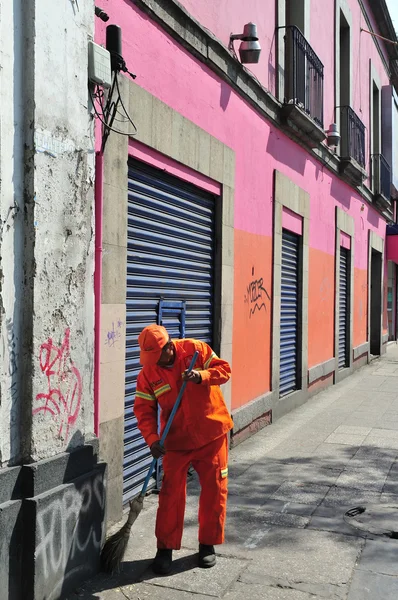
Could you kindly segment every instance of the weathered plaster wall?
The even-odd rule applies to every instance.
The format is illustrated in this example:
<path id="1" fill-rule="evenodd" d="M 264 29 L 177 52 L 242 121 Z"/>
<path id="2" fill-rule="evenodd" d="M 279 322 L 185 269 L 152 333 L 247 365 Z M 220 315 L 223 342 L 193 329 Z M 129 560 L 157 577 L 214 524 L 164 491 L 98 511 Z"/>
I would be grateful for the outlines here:
<path id="1" fill-rule="evenodd" d="M 0 202 L 0 351 L 1 358 L 0 379 L 0 466 L 10 461 L 15 462 L 20 454 L 20 443 L 19 426 L 21 407 L 20 398 L 22 389 L 20 359 L 21 354 L 22 324 L 23 269 L 22 264 L 24 237 L 24 112 L 29 76 L 24 79 L 24 68 L 26 52 L 24 36 L 26 29 L 23 17 L 24 4 L 22 0 L 2 3 L 0 10 Z"/>
<path id="2" fill-rule="evenodd" d="M 3 358 L 0 376 L 0 464 L 13 463 L 21 457 L 37 460 L 83 443 L 85 438 L 93 434 L 93 399 L 92 386 L 93 364 L 93 140 L 87 93 L 87 44 L 94 31 L 93 0 L 69 1 L 33 0 L 27 3 L 22 0 L 2 3 L 0 20 L 1 132 L 1 288 L 0 307 L 1 329 L 0 350 Z"/>
<path id="3" fill-rule="evenodd" d="M 34 72 L 35 76 L 35 174 L 33 220 L 35 275 L 33 283 L 34 310 L 32 348 L 34 357 L 32 389 L 33 403 L 32 456 L 37 459 L 83 443 L 85 436 L 93 434 L 93 177 L 93 142 L 89 116 L 87 84 L 87 45 L 93 29 L 93 1 L 89 0 L 75 3 L 65 0 L 55 3 L 50 0 L 42 0 L 36 4 L 35 26 L 36 44 Z M 50 388 L 58 390 L 48 398 Z"/>

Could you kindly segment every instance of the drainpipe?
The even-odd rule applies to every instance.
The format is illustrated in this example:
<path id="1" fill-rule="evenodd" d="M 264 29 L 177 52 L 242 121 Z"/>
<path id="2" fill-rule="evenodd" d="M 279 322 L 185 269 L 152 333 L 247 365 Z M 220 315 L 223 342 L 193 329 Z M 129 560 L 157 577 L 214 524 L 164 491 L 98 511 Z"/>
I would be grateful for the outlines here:
<path id="1" fill-rule="evenodd" d="M 94 343 L 94 432 L 97 437 L 99 436 L 99 419 L 100 397 L 100 348 L 101 302 L 102 272 L 102 233 L 103 199 L 103 153 L 97 151 L 95 165 L 95 261 L 94 284 L 95 308 Z"/>

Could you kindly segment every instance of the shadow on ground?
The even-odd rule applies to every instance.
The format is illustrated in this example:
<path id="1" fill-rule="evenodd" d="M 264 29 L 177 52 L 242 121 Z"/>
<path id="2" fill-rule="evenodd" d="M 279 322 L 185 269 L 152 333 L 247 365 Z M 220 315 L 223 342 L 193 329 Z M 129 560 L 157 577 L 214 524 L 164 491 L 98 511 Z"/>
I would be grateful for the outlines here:
<path id="1" fill-rule="evenodd" d="M 320 450 L 306 456 L 285 452 L 284 458 L 274 458 L 264 455 L 256 462 L 241 460 L 230 468 L 229 497 L 226 543 L 219 551 L 224 556 L 246 557 L 250 560 L 265 548 L 288 553 L 293 549 L 308 554 L 318 554 L 317 541 L 312 541 L 316 531 L 337 535 L 340 541 L 348 540 L 349 544 L 356 543 L 354 538 L 378 539 L 374 536 L 358 530 L 344 522 L 344 514 L 347 509 L 360 504 L 398 501 L 398 449 L 385 448 L 369 445 L 323 444 L 318 445 Z M 120 574 L 111 577 L 100 574 L 70 598 L 98 599 L 97 593 L 142 582 L 149 582 L 156 577 L 150 569 L 150 558 L 124 561 Z M 184 546 L 191 549 L 196 547 L 197 524 L 197 506 L 200 486 L 194 475 L 188 483 L 188 497 L 184 535 Z M 173 577 L 197 568 L 197 550 L 192 550 L 188 556 L 177 558 L 173 561 Z M 151 517 L 146 527 L 154 528 L 154 521 Z M 145 513 L 138 518 L 145 519 Z"/>

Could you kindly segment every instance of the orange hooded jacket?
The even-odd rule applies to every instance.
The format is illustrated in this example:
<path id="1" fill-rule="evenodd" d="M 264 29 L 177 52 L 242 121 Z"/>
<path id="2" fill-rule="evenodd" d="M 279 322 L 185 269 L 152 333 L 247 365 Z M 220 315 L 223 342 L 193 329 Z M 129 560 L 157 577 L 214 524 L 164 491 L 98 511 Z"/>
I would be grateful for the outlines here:
<path id="1" fill-rule="evenodd" d="M 227 408 L 219 385 L 229 381 L 231 370 L 228 362 L 219 358 L 207 344 L 193 339 L 173 340 L 176 352 L 174 364 L 170 367 L 144 366 L 138 376 L 134 410 L 140 431 L 149 447 L 160 438 L 157 425 L 157 405 L 161 406 L 161 431 L 163 431 L 182 385 L 182 374 L 189 366 L 196 349 L 199 353 L 194 369 L 200 371 L 202 379 L 200 384 L 188 382 L 181 404 L 176 414 L 165 443 L 166 450 L 175 451 L 191 450 L 205 445 L 227 433 L 234 426 Z"/>

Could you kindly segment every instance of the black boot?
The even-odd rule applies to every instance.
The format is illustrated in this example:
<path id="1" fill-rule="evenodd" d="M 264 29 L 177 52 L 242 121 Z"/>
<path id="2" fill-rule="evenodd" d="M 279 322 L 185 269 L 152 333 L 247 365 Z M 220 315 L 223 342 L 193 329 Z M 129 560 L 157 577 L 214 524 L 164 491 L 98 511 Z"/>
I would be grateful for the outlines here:
<path id="1" fill-rule="evenodd" d="M 199 567 L 204 568 L 208 568 L 213 567 L 216 563 L 216 556 L 214 546 L 212 545 L 199 544 Z"/>
<path id="2" fill-rule="evenodd" d="M 152 564 L 152 569 L 155 574 L 162 575 L 166 575 L 171 572 L 172 564 L 172 549 L 158 549 L 156 556 Z"/>

